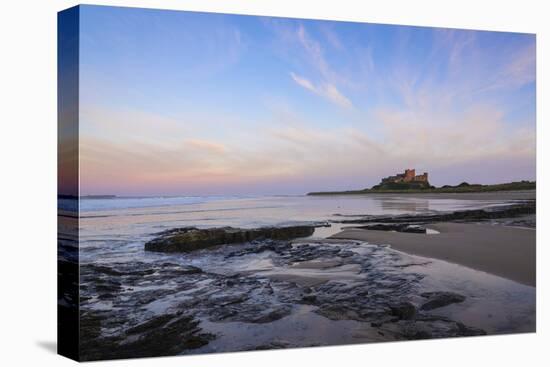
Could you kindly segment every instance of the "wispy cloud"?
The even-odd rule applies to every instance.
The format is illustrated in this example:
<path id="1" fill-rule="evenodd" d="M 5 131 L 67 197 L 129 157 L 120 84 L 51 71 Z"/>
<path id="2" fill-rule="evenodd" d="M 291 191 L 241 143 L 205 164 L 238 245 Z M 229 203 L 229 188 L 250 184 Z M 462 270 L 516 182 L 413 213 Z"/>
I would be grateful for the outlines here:
<path id="1" fill-rule="evenodd" d="M 316 88 L 313 85 L 310 81 L 304 78 L 298 76 L 292 72 L 291 71 L 290 75 L 293 80 L 299 85 L 313 92 L 317 92 Z"/>
<path id="2" fill-rule="evenodd" d="M 342 41 L 338 35 L 328 24 L 325 24 L 320 27 L 320 29 L 326 40 L 334 49 L 340 50 L 344 50 L 344 45 Z"/>
<path id="3" fill-rule="evenodd" d="M 526 47 L 518 53 L 518 55 L 506 68 L 503 76 L 511 82 L 515 86 L 522 86 L 525 84 L 535 81 L 536 75 L 536 45 L 534 42 Z"/>
<path id="4" fill-rule="evenodd" d="M 276 41 L 280 42 L 280 54 L 293 65 L 293 69 L 297 71 L 290 73 L 291 78 L 300 86 L 338 106 L 347 109 L 353 107 L 352 101 L 343 90 L 348 86 L 352 84 L 348 78 L 342 74 L 342 69 L 335 68 L 329 63 L 325 54 L 327 42 L 323 43 L 311 35 L 302 23 L 294 22 L 284 22 L 277 19 L 273 19 L 263 23 L 274 32 Z M 346 49 L 336 34 L 329 29 L 319 28 L 325 38 L 330 38 L 331 51 L 344 56 Z M 307 70 L 308 78 L 298 75 Z"/>
<path id="5" fill-rule="evenodd" d="M 222 154 L 226 152 L 226 148 L 224 144 L 219 143 L 211 141 L 198 139 L 186 139 L 184 143 L 188 145 L 199 150 L 203 150 L 211 153 L 215 153 Z"/>
<path id="6" fill-rule="evenodd" d="M 438 167 L 481 160 L 502 159 L 514 159 L 535 160 L 535 133 L 533 128 L 519 128 L 511 129 L 505 125 L 502 111 L 493 107 L 478 104 L 458 113 L 451 114 L 446 111 L 435 111 L 430 109 L 402 110 L 378 110 L 376 119 L 382 124 L 385 138 L 385 146 L 390 154 L 414 165 L 429 163 L 430 167 Z"/>
<path id="7" fill-rule="evenodd" d="M 326 84 L 322 87 L 321 91 L 326 98 L 343 107 L 347 108 L 351 108 L 352 104 L 350 100 L 342 94 L 340 92 L 334 85 L 330 84 Z"/>
<path id="8" fill-rule="evenodd" d="M 518 88 L 535 81 L 536 75 L 536 46 L 534 42 L 520 50 L 515 50 L 508 55 L 509 62 L 504 64 L 500 69 L 497 69 L 493 77 L 490 81 L 481 91 L 486 91 L 503 89 Z"/>
<path id="9" fill-rule="evenodd" d="M 290 75 L 294 82 L 300 86 L 320 96 L 325 98 L 335 104 L 340 106 L 344 108 L 351 108 L 353 105 L 351 101 L 345 96 L 332 84 L 326 83 L 319 85 L 315 86 L 311 81 L 295 74 L 296 73 L 291 72 Z"/>
<path id="10" fill-rule="evenodd" d="M 309 56 L 312 64 L 318 69 L 325 79 L 330 79 L 333 74 L 329 67 L 327 62 L 324 58 L 322 48 L 319 42 L 316 41 L 309 37 L 303 25 L 300 25 L 297 30 L 298 39 L 301 44 Z"/>

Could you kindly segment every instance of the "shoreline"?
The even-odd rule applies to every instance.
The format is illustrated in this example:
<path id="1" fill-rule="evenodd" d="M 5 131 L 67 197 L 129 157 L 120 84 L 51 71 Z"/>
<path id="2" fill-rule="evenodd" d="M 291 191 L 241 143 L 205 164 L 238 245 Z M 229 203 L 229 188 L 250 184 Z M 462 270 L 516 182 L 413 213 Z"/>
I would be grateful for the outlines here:
<path id="1" fill-rule="evenodd" d="M 537 190 L 533 189 L 531 190 L 511 190 L 489 191 L 464 191 L 460 192 L 419 190 L 417 191 L 410 190 L 406 191 L 374 191 L 364 192 L 360 191 L 346 192 L 308 193 L 306 196 L 324 197 L 331 196 L 346 196 L 350 197 L 359 196 L 402 196 L 400 195 L 407 196 L 430 199 L 453 199 L 476 200 L 528 200 L 535 199 Z"/>
<path id="2" fill-rule="evenodd" d="M 536 287 L 536 229 L 506 226 L 495 224 L 441 222 L 428 225 L 430 229 L 435 229 L 440 234 L 423 234 L 357 229 L 346 229 L 329 237 L 329 239 L 350 240 L 359 240 L 374 244 L 388 244 L 393 249 L 414 255 L 442 260 L 485 272 L 518 282 L 525 285 Z"/>
<path id="3" fill-rule="evenodd" d="M 366 188 L 353 190 L 325 191 L 316 191 L 308 192 L 307 195 L 315 196 L 316 195 L 356 195 L 378 193 L 397 194 L 408 193 L 412 194 L 419 193 L 464 193 L 487 192 L 517 191 L 536 190 L 537 186 L 536 181 L 527 181 L 527 180 L 486 185 L 482 184 L 470 184 L 466 182 L 456 185 L 444 185 L 440 187 L 436 187 L 429 184 L 428 180 L 427 173 L 421 176 L 421 181 L 414 181 L 412 176 L 408 177 L 408 181 L 397 181 L 386 183 L 383 178 L 381 183 L 370 188 Z M 412 170 L 408 170 L 404 172 L 407 174 Z M 411 173 L 414 177 L 414 168 Z M 385 179 L 392 179 L 390 177 Z"/>

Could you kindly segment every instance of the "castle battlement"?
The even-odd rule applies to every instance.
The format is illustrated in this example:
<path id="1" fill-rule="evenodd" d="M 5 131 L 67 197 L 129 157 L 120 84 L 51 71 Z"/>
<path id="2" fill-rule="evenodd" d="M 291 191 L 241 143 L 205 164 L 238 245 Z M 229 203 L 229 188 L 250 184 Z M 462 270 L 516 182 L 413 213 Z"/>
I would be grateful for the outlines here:
<path id="1" fill-rule="evenodd" d="M 414 168 L 412 169 L 406 169 L 403 173 L 392 176 L 387 177 L 382 179 L 381 184 L 394 183 L 428 183 L 428 173 L 424 172 L 423 174 L 417 175 Z"/>

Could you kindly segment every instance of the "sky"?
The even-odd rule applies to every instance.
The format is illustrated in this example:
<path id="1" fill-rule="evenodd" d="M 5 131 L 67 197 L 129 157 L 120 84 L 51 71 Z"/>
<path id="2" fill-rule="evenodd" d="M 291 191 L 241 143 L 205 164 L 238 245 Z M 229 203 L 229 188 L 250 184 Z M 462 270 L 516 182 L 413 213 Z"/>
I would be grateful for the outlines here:
<path id="1" fill-rule="evenodd" d="M 535 35 L 526 34 L 344 22 L 93 6 L 80 6 L 80 194 L 153 195 L 219 195 L 300 194 L 312 191 L 360 189 L 377 184 L 381 178 L 410 168 L 429 173 L 430 183 L 437 186 L 464 182 L 485 184 L 536 179 Z"/>

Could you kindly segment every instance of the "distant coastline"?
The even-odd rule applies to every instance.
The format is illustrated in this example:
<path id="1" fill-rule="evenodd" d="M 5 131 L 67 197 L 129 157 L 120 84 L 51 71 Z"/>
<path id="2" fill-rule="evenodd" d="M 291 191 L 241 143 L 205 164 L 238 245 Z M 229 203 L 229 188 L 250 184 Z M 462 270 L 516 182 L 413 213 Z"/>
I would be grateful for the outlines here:
<path id="1" fill-rule="evenodd" d="M 530 190 L 536 190 L 536 181 L 519 181 L 515 182 L 488 185 L 476 184 L 470 184 L 466 182 L 454 186 L 450 185 L 446 185 L 439 187 L 429 186 L 431 187 L 422 188 L 412 187 L 406 184 L 394 185 L 387 187 L 379 187 L 375 186 L 369 189 L 368 188 L 359 190 L 337 191 L 313 192 L 307 193 L 308 196 L 321 195 L 351 195 L 374 194 L 382 194 L 386 193 L 391 194 L 400 193 L 398 194 L 429 193 L 469 193 L 486 192 L 507 191 Z"/>
<path id="2" fill-rule="evenodd" d="M 84 195 L 79 198 L 84 199 L 114 199 L 118 197 L 115 195 Z"/>

